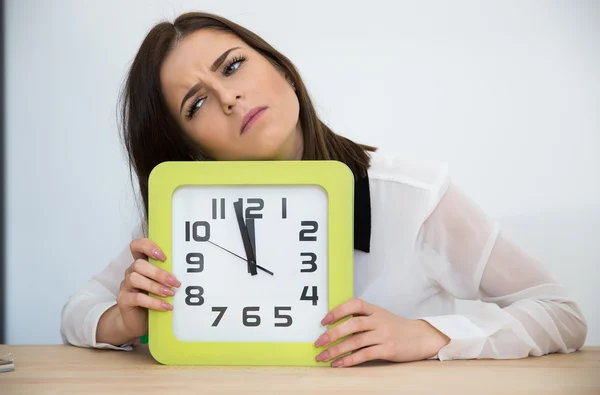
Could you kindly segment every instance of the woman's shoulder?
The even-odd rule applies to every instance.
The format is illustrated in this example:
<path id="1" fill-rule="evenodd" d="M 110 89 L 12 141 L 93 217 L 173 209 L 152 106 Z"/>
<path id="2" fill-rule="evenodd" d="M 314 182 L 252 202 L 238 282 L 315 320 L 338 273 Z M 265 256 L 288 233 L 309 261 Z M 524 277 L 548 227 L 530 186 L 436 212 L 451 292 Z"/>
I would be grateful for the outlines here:
<path id="1" fill-rule="evenodd" d="M 370 163 L 370 167 L 368 172 L 370 180 L 403 185 L 411 188 L 415 188 L 437 192 L 445 188 L 449 180 L 449 170 L 447 162 L 430 159 L 420 158 L 408 155 L 396 153 L 383 152 L 379 151 L 369 152 L 371 158 Z"/>
<path id="2" fill-rule="evenodd" d="M 446 162 L 430 159 L 418 158 L 413 156 L 375 151 L 371 153 L 371 165 L 368 171 L 371 197 L 371 202 L 388 202 L 384 206 L 389 209 L 394 202 L 398 203 L 394 210 L 387 210 L 384 216 L 391 221 L 396 219 L 388 217 L 390 212 L 403 212 L 403 220 L 405 224 L 408 217 L 412 217 L 417 224 L 422 223 L 435 209 L 448 189 L 450 181 L 448 165 Z"/>

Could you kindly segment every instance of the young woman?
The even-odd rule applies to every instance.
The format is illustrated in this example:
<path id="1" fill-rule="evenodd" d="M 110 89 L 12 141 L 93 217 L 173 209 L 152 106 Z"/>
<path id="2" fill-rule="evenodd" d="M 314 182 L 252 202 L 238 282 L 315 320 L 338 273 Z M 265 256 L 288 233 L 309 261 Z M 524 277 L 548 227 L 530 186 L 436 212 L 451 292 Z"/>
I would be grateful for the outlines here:
<path id="1" fill-rule="evenodd" d="M 131 66 L 123 96 L 123 135 L 131 166 L 137 177 L 145 214 L 127 246 L 109 265 L 67 301 L 62 312 L 62 335 L 65 343 L 78 346 L 130 350 L 132 342 L 147 331 L 148 309 L 165 310 L 173 307 L 148 294 L 173 295 L 180 282 L 167 272 L 149 263 L 147 258 L 166 259 L 160 247 L 147 238 L 148 177 L 152 169 L 162 161 L 233 160 L 337 160 L 346 164 L 355 175 L 354 240 L 355 298 L 335 307 L 322 319 L 323 333 L 314 343 L 323 350 L 316 359 L 331 362 L 332 366 L 350 366 L 374 359 L 402 362 L 429 359 L 517 358 L 575 351 L 585 343 L 587 324 L 576 303 L 546 269 L 507 238 L 496 223 L 486 215 L 455 186 L 444 165 L 383 154 L 335 134 L 318 117 L 301 78 L 291 61 L 255 34 L 225 18 L 203 13 L 186 13 L 171 23 L 159 23 L 147 34 Z M 486 302 L 480 311 L 466 316 L 454 313 L 454 299 L 480 300 Z M 349 320 L 328 330 L 328 325 L 352 314 Z M 347 335 L 353 335 L 336 345 L 330 344 Z"/>

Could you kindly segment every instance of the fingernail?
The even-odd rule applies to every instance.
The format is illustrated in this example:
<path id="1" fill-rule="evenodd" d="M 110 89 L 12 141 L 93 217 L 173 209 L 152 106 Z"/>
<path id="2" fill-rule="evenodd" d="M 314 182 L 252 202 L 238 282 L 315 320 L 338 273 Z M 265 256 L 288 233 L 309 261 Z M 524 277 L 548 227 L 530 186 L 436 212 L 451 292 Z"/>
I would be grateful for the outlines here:
<path id="1" fill-rule="evenodd" d="M 164 261 L 166 258 L 166 257 L 163 252 L 157 249 L 154 249 L 153 252 L 153 256 L 157 259 Z"/>
<path id="2" fill-rule="evenodd" d="M 171 296 L 174 296 L 175 294 L 175 293 L 172 289 L 168 288 L 163 288 L 163 294 Z"/>
<path id="3" fill-rule="evenodd" d="M 329 341 L 329 339 L 327 334 L 324 334 L 320 336 L 315 343 L 315 347 L 319 347 L 324 345 L 328 343 Z"/>
<path id="4" fill-rule="evenodd" d="M 333 321 L 333 318 L 331 314 L 330 313 L 326 315 L 321 322 L 321 325 L 324 326 L 325 326 L 329 324 Z"/>
<path id="5" fill-rule="evenodd" d="M 173 310 L 173 306 L 167 302 L 163 301 L 162 303 L 162 307 L 167 310 Z"/>
<path id="6" fill-rule="evenodd" d="M 339 359 L 335 361 L 330 365 L 333 367 L 339 367 L 343 366 L 343 359 Z"/>
<path id="7" fill-rule="evenodd" d="M 316 361 L 320 362 L 325 361 L 329 359 L 329 352 L 327 351 L 325 351 L 321 353 L 316 357 Z"/>
<path id="8" fill-rule="evenodd" d="M 178 287 L 182 284 L 172 276 L 170 274 L 167 278 L 167 282 L 171 285 L 176 286 L 174 287 Z"/>

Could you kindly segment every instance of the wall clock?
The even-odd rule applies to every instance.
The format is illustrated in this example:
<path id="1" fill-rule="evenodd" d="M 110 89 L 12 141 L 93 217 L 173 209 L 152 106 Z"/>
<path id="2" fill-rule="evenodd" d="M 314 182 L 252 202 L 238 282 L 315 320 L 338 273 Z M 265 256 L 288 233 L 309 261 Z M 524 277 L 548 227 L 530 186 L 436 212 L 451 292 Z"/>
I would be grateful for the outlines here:
<path id="1" fill-rule="evenodd" d="M 173 297 L 152 296 L 168 300 L 174 307 L 173 311 L 150 311 L 147 341 L 152 355 L 158 362 L 170 365 L 251 365 L 330 366 L 314 360 L 319 351 L 313 343 L 326 329 L 319 323 L 330 309 L 353 297 L 353 213 L 354 183 L 353 174 L 347 166 L 337 161 L 196 161 L 191 162 L 163 162 L 154 168 L 149 179 L 149 238 L 157 243 L 166 254 L 167 260 L 163 262 L 150 258 L 150 262 L 174 274 L 182 283 Z"/>

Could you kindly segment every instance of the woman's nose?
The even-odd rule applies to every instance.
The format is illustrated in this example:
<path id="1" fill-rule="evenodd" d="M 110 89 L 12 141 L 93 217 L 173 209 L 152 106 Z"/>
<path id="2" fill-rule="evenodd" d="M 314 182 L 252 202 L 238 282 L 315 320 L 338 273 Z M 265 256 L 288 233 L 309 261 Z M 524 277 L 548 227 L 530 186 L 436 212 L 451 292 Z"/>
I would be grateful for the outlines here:
<path id="1" fill-rule="evenodd" d="M 228 114 L 232 112 L 234 108 L 238 101 L 242 98 L 241 94 L 234 94 L 236 95 L 231 95 L 228 99 L 230 100 L 225 100 L 223 101 L 223 105 L 224 111 Z"/>
<path id="2" fill-rule="evenodd" d="M 229 88 L 222 85 L 218 85 L 220 86 L 215 86 L 215 90 L 219 98 L 223 110 L 226 114 L 230 114 L 233 110 L 238 101 L 243 98 L 243 94 L 238 90 L 233 88 Z"/>

